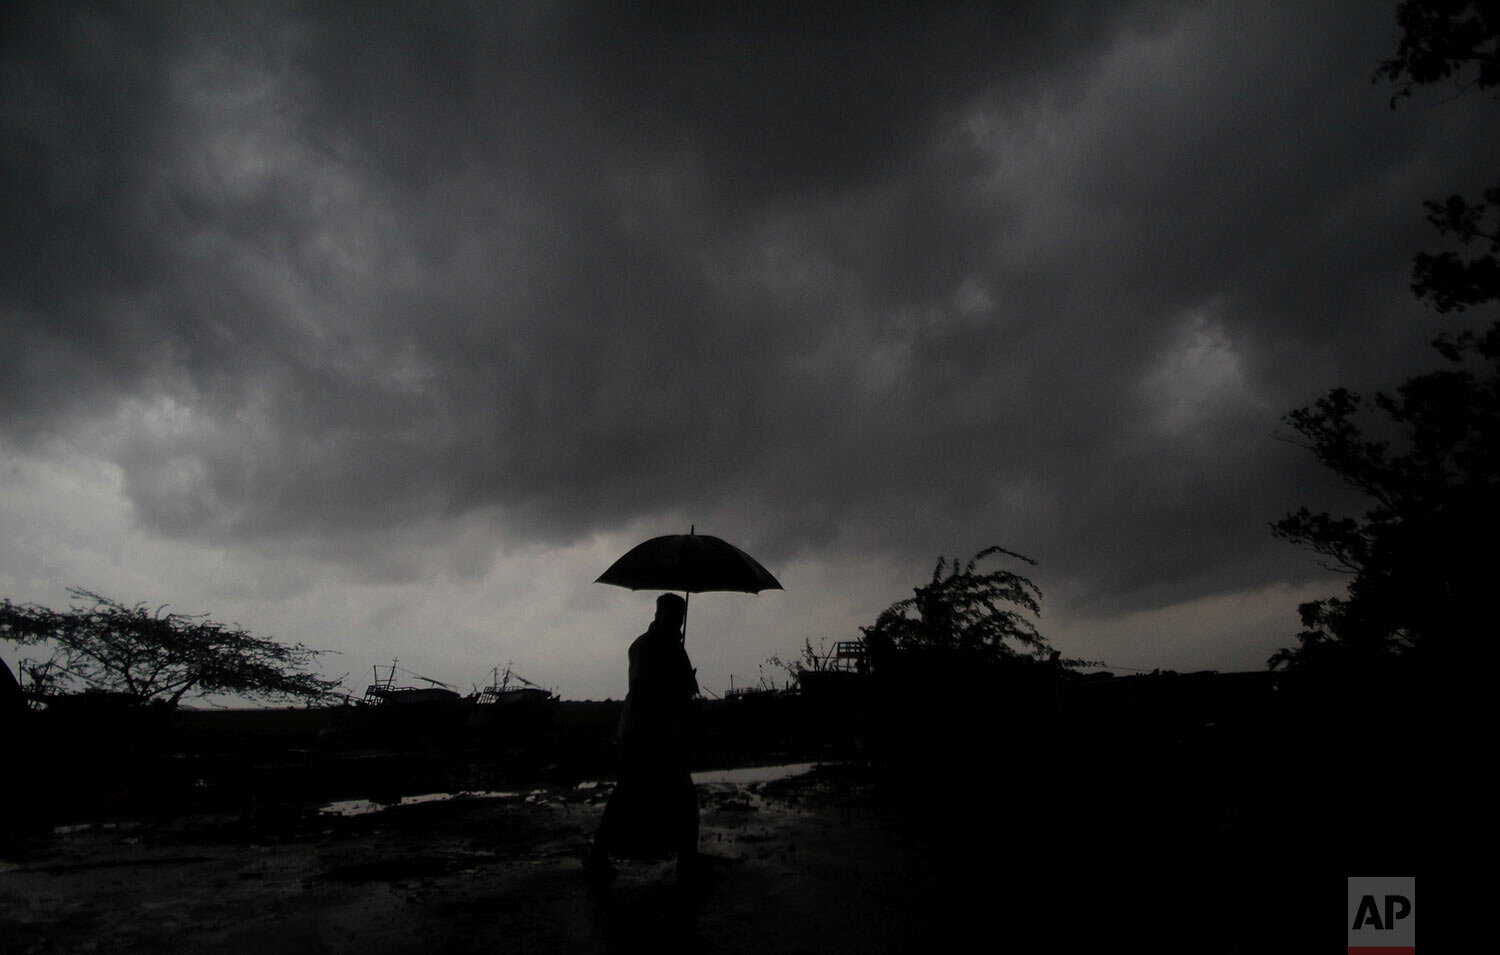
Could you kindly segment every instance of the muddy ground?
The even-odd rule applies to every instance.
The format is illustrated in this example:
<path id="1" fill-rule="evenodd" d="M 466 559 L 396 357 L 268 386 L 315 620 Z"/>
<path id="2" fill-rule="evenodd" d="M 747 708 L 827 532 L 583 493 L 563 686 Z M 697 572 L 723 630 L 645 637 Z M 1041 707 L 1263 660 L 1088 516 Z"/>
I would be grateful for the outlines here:
<path id="1" fill-rule="evenodd" d="M 671 860 L 620 862 L 616 881 L 599 890 L 585 880 L 581 858 L 601 815 L 609 784 L 553 785 L 508 794 L 402 805 L 352 816 L 333 815 L 314 803 L 250 813 L 200 813 L 157 819 L 121 817 L 60 827 L 0 863 L 0 952 L 277 953 L 675 952 L 734 953 L 936 952 L 981 947 L 1030 952 L 1088 952 L 1123 943 L 1153 951 L 1236 952 L 1338 950 L 1348 847 L 1287 837 L 1225 804 L 1185 819 L 1175 807 L 1146 819 L 1115 789 L 1080 786 L 1073 805 L 1095 804 L 1072 821 L 1026 799 L 1026 778 L 922 786 L 918 793 L 867 768 L 841 763 L 782 781 L 700 783 L 701 847 L 712 859 L 706 878 L 679 886 Z"/>
<path id="2" fill-rule="evenodd" d="M 713 952 L 855 952 L 915 950 L 930 927 L 918 913 L 928 886 L 921 838 L 895 820 L 860 772 L 832 768 L 782 782 L 700 784 L 702 847 L 712 858 L 711 874 L 695 885 L 679 886 L 671 861 L 621 862 L 617 879 L 604 890 L 592 889 L 582 874 L 581 856 L 599 819 L 609 785 L 410 805 L 349 817 L 319 813 L 316 806 L 252 824 L 238 814 L 188 816 L 168 821 L 124 820 L 64 827 L 0 871 L 0 951 L 8 953 L 77 952 L 353 953 L 478 952 L 598 952 L 655 949 Z"/>
<path id="3" fill-rule="evenodd" d="M 1128 708 L 1089 710 L 1046 734 L 1007 722 L 908 707 L 854 745 L 803 710 L 706 714 L 697 768 L 820 759 L 824 765 L 809 774 L 770 782 L 701 781 L 701 848 L 714 859 L 708 877 L 680 887 L 671 861 L 625 863 L 607 890 L 590 889 L 581 861 L 609 793 L 614 709 L 580 703 L 543 729 L 482 739 L 421 733 L 397 746 L 388 727 L 371 737 L 303 725 L 304 714 L 247 714 L 149 732 L 116 718 L 54 728 L 36 721 L 15 734 L 11 766 L 31 766 L 30 785 L 11 785 L 0 847 L 0 954 L 82 952 L 194 953 L 661 952 L 931 952 L 980 948 L 1031 952 L 1089 952 L 1118 947 L 1190 952 L 1338 951 L 1349 875 L 1420 874 L 1426 913 L 1439 912 L 1448 856 L 1485 829 L 1478 743 L 1432 731 L 1400 733 L 1402 722 L 1288 720 L 1271 709 L 1208 719 L 1175 702 L 1163 721 L 1132 697 Z M 468 790 L 505 794 L 400 805 L 401 796 Z M 383 810 L 343 816 L 326 810 L 332 801 L 376 800 Z"/>

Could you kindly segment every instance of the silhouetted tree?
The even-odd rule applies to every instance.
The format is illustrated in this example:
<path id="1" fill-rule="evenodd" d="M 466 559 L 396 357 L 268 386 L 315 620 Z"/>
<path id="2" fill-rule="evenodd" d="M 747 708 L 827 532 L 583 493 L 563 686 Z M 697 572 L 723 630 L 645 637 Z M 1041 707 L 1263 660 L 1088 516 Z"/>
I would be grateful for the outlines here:
<path id="1" fill-rule="evenodd" d="M 881 613 L 873 625 L 862 629 L 875 668 L 895 654 L 930 653 L 957 655 L 975 663 L 1047 658 L 1049 647 L 1028 616 L 1040 615 L 1041 590 L 1027 577 L 1004 569 L 979 572 L 978 563 L 999 553 L 1033 565 L 1034 560 L 996 545 L 981 551 L 965 564 L 939 557 L 929 584 L 916 588 L 912 597 L 894 603 Z"/>
<path id="2" fill-rule="evenodd" d="M 1374 666 L 1398 657 L 1441 657 L 1448 665 L 1463 665 L 1483 638 L 1486 600 L 1496 562 L 1465 543 L 1493 547 L 1500 534 L 1500 324 L 1480 333 L 1469 331 L 1441 335 L 1432 343 L 1449 366 L 1411 378 L 1392 395 L 1377 394 L 1371 402 L 1342 387 L 1284 419 L 1318 460 L 1374 502 L 1361 518 L 1338 517 L 1304 507 L 1271 525 L 1274 534 L 1325 555 L 1333 568 L 1351 575 L 1347 595 L 1302 604 L 1299 646 L 1273 655 L 1270 665 Z M 1495 4 L 1441 0 L 1405 0 L 1396 11 L 1403 34 L 1396 56 L 1380 65 L 1376 77 L 1399 84 L 1393 103 L 1420 85 L 1451 80 L 1460 88 L 1492 88 L 1500 79 L 1500 9 Z M 1415 256 L 1412 290 L 1438 312 L 1460 311 L 1500 300 L 1500 185 L 1474 203 L 1456 195 L 1426 203 L 1428 218 L 1441 234 L 1476 252 L 1466 259 L 1453 250 Z"/>
<path id="3" fill-rule="evenodd" d="M 1457 91 L 1490 89 L 1500 83 L 1500 6 L 1490 0 L 1404 0 L 1396 10 L 1402 35 L 1396 56 L 1382 63 L 1375 76 L 1398 85 L 1391 104 L 1409 95 L 1416 86 L 1452 81 Z M 1442 235 L 1455 238 L 1464 249 L 1478 253 L 1466 259 L 1454 251 L 1418 254 L 1414 259 L 1413 291 L 1440 312 L 1456 311 L 1500 299 L 1500 183 L 1485 190 L 1480 201 L 1470 201 L 1458 195 L 1426 202 L 1427 218 Z"/>
<path id="4" fill-rule="evenodd" d="M 1500 8 L 1491 0 L 1403 0 L 1396 8 L 1397 23 L 1402 32 L 1396 55 L 1382 63 L 1376 73 L 1377 79 L 1395 83 L 1398 88 L 1391 101 L 1410 96 L 1414 87 L 1452 80 L 1459 90 L 1470 88 L 1486 89 L 1500 83 L 1500 51 L 1495 40 L 1500 33 Z"/>
<path id="5" fill-rule="evenodd" d="M 1496 326 L 1482 337 L 1444 338 L 1441 350 L 1454 366 L 1414 377 L 1390 395 L 1379 394 L 1369 403 L 1346 389 L 1335 389 L 1310 408 L 1295 410 L 1285 419 L 1317 459 L 1374 502 L 1359 519 L 1303 508 L 1272 524 L 1273 534 L 1325 555 L 1330 567 L 1351 575 L 1347 596 L 1310 602 L 1300 607 L 1304 628 L 1297 650 L 1281 650 L 1271 660 L 1273 666 L 1302 662 L 1366 661 L 1426 648 L 1460 655 L 1482 636 L 1479 621 L 1490 590 L 1495 564 L 1464 542 L 1494 543 L 1500 536 L 1500 325 Z M 1358 419 L 1369 412 L 1381 416 L 1391 439 L 1375 439 Z"/>
<path id="6" fill-rule="evenodd" d="M 1418 254 L 1415 258 L 1412 288 L 1416 294 L 1440 312 L 1458 311 L 1500 298 L 1500 198 L 1500 186 L 1492 186 L 1484 191 L 1482 200 L 1473 203 L 1456 194 L 1441 201 L 1426 201 L 1429 220 L 1442 234 L 1455 237 L 1464 248 L 1475 247 L 1482 251 L 1467 259 L 1452 251 Z"/>
<path id="7" fill-rule="evenodd" d="M 130 694 L 142 702 L 154 701 L 175 705 L 187 695 L 234 694 L 254 699 L 287 699 L 317 702 L 337 696 L 339 681 L 325 679 L 306 671 L 321 653 L 299 644 L 285 644 L 209 620 L 208 616 L 167 613 L 164 606 L 150 612 L 143 603 L 129 606 L 86 590 L 70 589 L 69 593 L 82 602 L 61 613 L 35 604 L 15 605 L 8 598 L 0 603 L 0 638 L 23 644 L 48 644 L 53 650 L 57 670 L 77 686 Z"/>

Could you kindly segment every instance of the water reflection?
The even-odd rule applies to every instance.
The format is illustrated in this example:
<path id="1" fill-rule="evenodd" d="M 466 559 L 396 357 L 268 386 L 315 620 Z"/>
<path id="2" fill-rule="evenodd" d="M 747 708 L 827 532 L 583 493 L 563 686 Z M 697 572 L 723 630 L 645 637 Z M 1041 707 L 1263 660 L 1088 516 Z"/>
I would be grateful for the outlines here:
<path id="1" fill-rule="evenodd" d="M 462 800 L 467 801 L 512 799 L 526 798 L 530 802 L 549 793 L 545 790 L 523 791 L 476 791 L 440 792 L 406 796 L 394 801 L 380 801 L 368 799 L 356 799 L 331 802 L 320 807 L 318 813 L 341 816 L 355 816 L 380 812 L 390 809 L 422 804 Z M 710 770 L 690 774 L 696 786 L 733 787 L 777 781 L 805 774 L 819 765 L 811 762 Z M 585 792 L 603 789 L 611 785 L 608 781 L 591 780 L 576 784 L 573 790 Z"/>
<path id="2" fill-rule="evenodd" d="M 710 770 L 691 774 L 694 785 L 709 785 L 722 784 L 745 785 L 783 780 L 808 773 L 819 764 L 811 762 L 730 769 Z"/>
<path id="3" fill-rule="evenodd" d="M 512 799 L 528 794 L 518 792 L 500 791 L 463 791 L 459 792 L 441 792 L 406 796 L 394 801 L 378 801 L 367 799 L 357 799 L 331 802 L 320 807 L 318 813 L 344 816 L 352 816 L 384 811 L 389 809 L 419 804 L 463 800 Z"/>

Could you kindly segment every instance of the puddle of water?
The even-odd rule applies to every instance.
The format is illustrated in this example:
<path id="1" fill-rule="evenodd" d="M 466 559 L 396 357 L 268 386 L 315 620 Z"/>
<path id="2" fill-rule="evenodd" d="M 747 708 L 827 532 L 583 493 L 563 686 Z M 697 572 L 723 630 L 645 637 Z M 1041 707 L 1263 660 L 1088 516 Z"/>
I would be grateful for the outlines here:
<path id="1" fill-rule="evenodd" d="M 710 770 L 691 774 L 694 785 L 747 785 L 781 780 L 805 774 L 815 768 L 819 764 L 812 762 L 733 769 Z"/>
<path id="2" fill-rule="evenodd" d="M 398 802 L 379 802 L 367 799 L 346 800 L 328 803 L 319 808 L 319 814 L 354 816 L 379 812 L 396 807 L 464 799 L 510 799 L 525 798 L 529 803 L 547 798 L 551 793 L 544 789 L 525 792 L 505 791 L 439 792 L 402 797 Z M 731 769 L 709 770 L 691 774 L 694 785 L 716 787 L 732 787 L 782 780 L 807 773 L 819 764 L 811 762 Z M 603 788 L 606 784 L 596 779 L 577 783 L 574 790 L 587 791 Z"/>
<path id="3" fill-rule="evenodd" d="M 124 823 L 116 822 L 99 822 L 95 821 L 72 824 L 55 825 L 52 830 L 54 835 L 71 835 L 99 831 L 129 830 L 140 827 L 140 823 L 128 822 Z"/>
<path id="4" fill-rule="evenodd" d="M 393 808 L 428 803 L 458 800 L 516 798 L 522 793 L 502 791 L 473 791 L 456 793 L 448 792 L 431 793 L 402 797 L 398 802 L 381 802 L 365 799 L 347 800 L 328 803 L 319 808 L 318 813 L 343 816 L 353 816 L 378 812 Z"/>

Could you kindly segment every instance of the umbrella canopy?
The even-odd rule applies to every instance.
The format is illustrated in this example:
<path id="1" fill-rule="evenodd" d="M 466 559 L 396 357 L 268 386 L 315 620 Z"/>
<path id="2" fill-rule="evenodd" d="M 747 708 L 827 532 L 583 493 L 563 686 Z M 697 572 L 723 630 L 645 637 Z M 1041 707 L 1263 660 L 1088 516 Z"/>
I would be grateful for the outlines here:
<path id="1" fill-rule="evenodd" d="M 694 593 L 714 591 L 756 593 L 768 589 L 783 589 L 777 580 L 759 563 L 743 551 L 717 537 L 690 533 L 686 535 L 667 535 L 650 539 L 638 545 L 614 562 L 595 582 L 615 585 L 634 590 L 648 589 Z"/>

